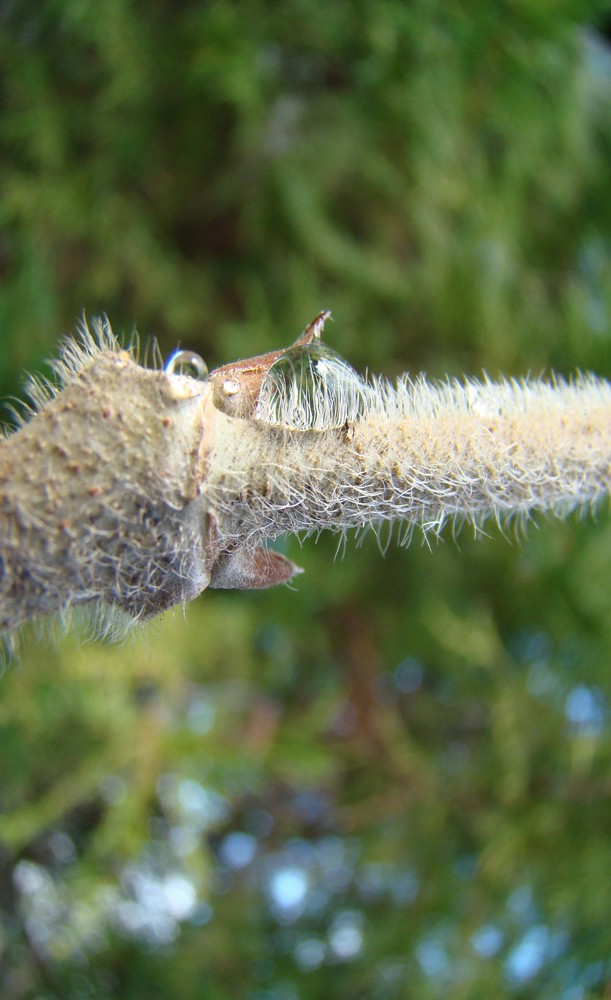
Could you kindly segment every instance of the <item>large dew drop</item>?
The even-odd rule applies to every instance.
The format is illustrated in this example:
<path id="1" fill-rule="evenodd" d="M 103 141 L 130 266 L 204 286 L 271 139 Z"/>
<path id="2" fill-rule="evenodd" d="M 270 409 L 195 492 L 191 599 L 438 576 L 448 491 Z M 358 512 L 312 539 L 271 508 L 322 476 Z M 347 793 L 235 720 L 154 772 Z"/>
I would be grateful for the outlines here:
<path id="1" fill-rule="evenodd" d="M 365 406 L 367 387 L 362 378 L 341 356 L 318 340 L 308 345 L 298 345 L 287 350 L 274 363 L 264 377 L 259 395 L 255 416 L 264 422 L 298 430 L 321 430 L 339 427 L 361 415 Z"/>
<path id="2" fill-rule="evenodd" d="M 188 350 L 178 350 L 171 355 L 166 364 L 164 370 L 169 374 L 186 376 L 203 381 L 208 380 L 208 369 L 204 361 L 199 354 Z"/>

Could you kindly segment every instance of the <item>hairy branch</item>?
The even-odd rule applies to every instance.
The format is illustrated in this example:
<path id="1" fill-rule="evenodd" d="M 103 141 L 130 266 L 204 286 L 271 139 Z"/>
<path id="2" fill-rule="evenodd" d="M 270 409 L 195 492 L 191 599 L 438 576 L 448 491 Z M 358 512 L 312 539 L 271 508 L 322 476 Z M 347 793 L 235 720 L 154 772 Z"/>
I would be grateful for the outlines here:
<path id="1" fill-rule="evenodd" d="M 366 381 L 319 340 L 327 313 L 322 313 L 291 348 L 219 368 L 208 377 L 201 359 L 176 355 L 163 370 L 144 369 L 101 322 L 68 344 L 56 366 L 59 386 L 33 384 L 34 411 L 20 428 L 0 442 L 0 629 L 9 630 L 36 616 L 83 605 L 121 609 L 131 620 L 147 618 L 175 604 L 188 601 L 207 587 L 265 587 L 291 579 L 298 567 L 261 544 L 281 533 L 324 529 L 343 530 L 391 520 L 437 532 L 448 518 L 499 519 L 536 510 L 564 511 L 603 499 L 611 487 L 611 384 L 590 376 L 567 382 L 475 382 L 431 384 L 425 380 Z"/>

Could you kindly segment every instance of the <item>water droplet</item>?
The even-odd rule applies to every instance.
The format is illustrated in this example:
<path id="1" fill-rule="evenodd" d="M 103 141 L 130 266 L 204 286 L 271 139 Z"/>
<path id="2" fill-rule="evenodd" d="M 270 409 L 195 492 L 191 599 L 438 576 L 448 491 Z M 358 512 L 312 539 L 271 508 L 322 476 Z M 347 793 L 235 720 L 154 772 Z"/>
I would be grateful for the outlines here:
<path id="1" fill-rule="evenodd" d="M 265 422 L 299 430 L 339 427 L 362 414 L 368 392 L 366 384 L 358 374 L 339 354 L 318 340 L 306 345 L 298 345 L 287 350 L 275 361 L 263 379 L 256 410 L 256 417 Z"/>
<path id="2" fill-rule="evenodd" d="M 170 357 L 166 363 L 165 370 L 168 374 L 186 376 L 199 380 L 206 381 L 208 378 L 208 369 L 203 359 L 197 353 L 187 350 L 177 350 Z"/>

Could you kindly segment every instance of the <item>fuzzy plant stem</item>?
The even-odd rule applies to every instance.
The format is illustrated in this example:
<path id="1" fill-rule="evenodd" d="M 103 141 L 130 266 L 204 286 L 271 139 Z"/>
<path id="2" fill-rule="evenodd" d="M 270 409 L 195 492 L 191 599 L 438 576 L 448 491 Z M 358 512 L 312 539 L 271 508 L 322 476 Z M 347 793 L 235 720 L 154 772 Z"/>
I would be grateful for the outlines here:
<path id="1" fill-rule="evenodd" d="M 324 529 L 341 530 L 394 521 L 436 532 L 448 518 L 468 519 L 477 525 L 489 516 L 501 521 L 538 510 L 566 511 L 583 504 L 595 503 L 609 493 L 611 486 L 611 385 L 591 378 L 580 378 L 574 384 L 464 383 L 433 385 L 424 380 L 401 380 L 396 387 L 381 381 L 372 386 L 369 411 L 342 428 L 299 432 L 269 427 L 257 421 L 237 422 L 217 413 L 205 487 L 207 506 L 213 510 L 227 540 L 251 543 L 280 534 Z"/>
<path id="2" fill-rule="evenodd" d="M 34 388 L 35 410 L 19 429 L 0 442 L 0 629 L 9 631 L 31 618 L 80 606 L 117 609 L 131 620 L 144 619 L 191 599 L 207 587 L 264 587 L 289 580 L 299 569 L 262 543 L 283 533 L 349 529 L 395 521 L 437 532 L 447 518 L 481 520 L 596 504 L 611 488 L 611 385 L 585 376 L 572 383 L 471 382 L 433 385 L 425 380 L 365 383 L 343 362 L 329 361 L 313 341 L 318 329 L 307 328 L 296 349 L 313 351 L 316 379 L 305 386 L 314 394 L 305 424 L 298 382 L 270 401 L 265 394 L 271 376 L 295 348 L 219 368 L 207 379 L 172 370 L 146 370 L 119 346 L 106 325 L 68 344 L 57 367 L 59 386 Z"/>

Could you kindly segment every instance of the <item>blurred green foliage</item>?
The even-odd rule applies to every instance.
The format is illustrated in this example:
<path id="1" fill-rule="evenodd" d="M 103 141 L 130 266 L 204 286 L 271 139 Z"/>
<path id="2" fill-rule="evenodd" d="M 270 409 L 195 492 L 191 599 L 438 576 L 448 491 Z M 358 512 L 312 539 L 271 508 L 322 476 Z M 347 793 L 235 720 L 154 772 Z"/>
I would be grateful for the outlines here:
<path id="1" fill-rule="evenodd" d="M 492 536 L 381 552 L 371 537 L 336 561 L 334 539 L 285 544 L 307 571 L 295 591 L 204 594 L 186 615 L 168 615 L 123 647 L 25 644 L 21 660 L 0 678 L 0 979 L 2 1000 L 201 998 L 205 1000 L 379 1000 L 494 997 L 588 1000 L 611 992 L 610 522 L 606 510 L 597 519 L 542 523 L 518 541 Z M 354 365 L 386 373 L 424 369 L 433 375 L 588 369 L 611 373 L 611 54 L 600 33 L 610 4 L 583 0 L 442 3 L 437 0 L 242 1 L 12 0 L 0 9 L 0 286 L 1 389 L 16 394 L 22 368 L 39 369 L 80 313 L 106 311 L 116 329 L 157 336 L 165 354 L 178 342 L 201 352 L 211 366 L 288 344 L 322 307 L 335 313 L 327 337 Z"/>

